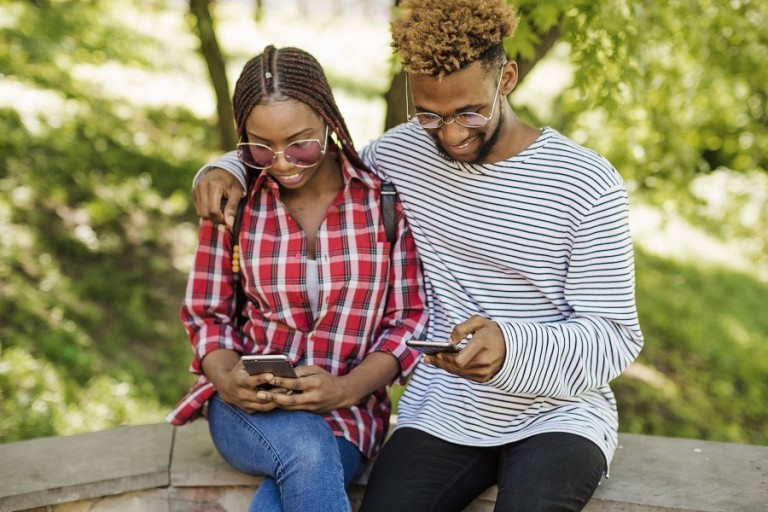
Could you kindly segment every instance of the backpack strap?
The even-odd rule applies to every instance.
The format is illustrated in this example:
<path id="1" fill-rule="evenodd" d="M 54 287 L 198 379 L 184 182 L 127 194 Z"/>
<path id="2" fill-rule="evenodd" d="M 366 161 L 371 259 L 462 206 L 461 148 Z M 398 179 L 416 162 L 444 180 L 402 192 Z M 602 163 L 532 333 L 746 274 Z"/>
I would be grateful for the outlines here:
<path id="1" fill-rule="evenodd" d="M 383 182 L 380 187 L 382 216 L 387 240 L 390 244 L 394 243 L 396 235 L 396 219 L 395 204 L 396 190 L 394 185 L 390 182 Z"/>
<path id="2" fill-rule="evenodd" d="M 243 313 L 246 300 L 244 289 L 242 285 L 241 262 L 241 256 L 239 240 L 239 236 L 242 220 L 244 208 L 247 201 L 248 194 L 246 193 L 239 201 L 234 220 L 231 236 L 232 250 L 231 261 L 233 277 L 233 286 L 235 290 L 235 312 L 233 321 L 238 332 L 242 327 L 244 320 Z"/>

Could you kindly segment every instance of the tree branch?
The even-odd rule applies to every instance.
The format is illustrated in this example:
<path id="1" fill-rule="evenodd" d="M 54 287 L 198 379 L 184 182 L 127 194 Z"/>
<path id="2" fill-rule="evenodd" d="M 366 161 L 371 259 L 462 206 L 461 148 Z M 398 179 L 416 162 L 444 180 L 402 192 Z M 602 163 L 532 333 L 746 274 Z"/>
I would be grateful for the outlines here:
<path id="1" fill-rule="evenodd" d="M 200 51 L 206 63 L 210 78 L 216 95 L 218 120 L 219 142 L 221 150 L 231 150 L 237 142 L 237 138 L 224 58 L 217 41 L 214 26 L 214 22 L 209 9 L 212 0 L 189 0 L 190 11 L 195 17 L 197 30 L 201 45 Z"/>

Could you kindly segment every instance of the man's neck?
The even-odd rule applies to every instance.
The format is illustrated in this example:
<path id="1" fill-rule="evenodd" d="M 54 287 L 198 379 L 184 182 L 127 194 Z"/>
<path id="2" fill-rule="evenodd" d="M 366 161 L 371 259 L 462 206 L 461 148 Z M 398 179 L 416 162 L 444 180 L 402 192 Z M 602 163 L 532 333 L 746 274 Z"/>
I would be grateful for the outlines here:
<path id="1" fill-rule="evenodd" d="M 518 118 L 514 113 L 510 107 L 505 111 L 504 123 L 501 128 L 501 132 L 497 143 L 492 150 L 484 160 L 484 163 L 493 163 L 506 160 L 515 156 L 531 145 L 541 135 L 541 130 L 525 123 Z"/>

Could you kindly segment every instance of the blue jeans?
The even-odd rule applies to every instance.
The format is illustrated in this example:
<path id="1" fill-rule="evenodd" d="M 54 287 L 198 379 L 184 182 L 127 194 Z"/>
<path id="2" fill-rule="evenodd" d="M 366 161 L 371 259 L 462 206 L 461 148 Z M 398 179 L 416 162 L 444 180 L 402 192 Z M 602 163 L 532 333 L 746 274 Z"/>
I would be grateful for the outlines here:
<path id="1" fill-rule="evenodd" d="M 303 411 L 285 411 L 277 409 L 267 413 L 250 414 L 224 402 L 217 393 L 209 402 L 209 427 L 214 444 L 223 458 L 235 468 L 247 474 L 266 477 L 254 495 L 248 511 L 350 511 L 351 507 L 345 488 L 358 477 L 364 468 L 366 460 L 356 446 L 342 437 L 336 437 L 320 415 Z"/>

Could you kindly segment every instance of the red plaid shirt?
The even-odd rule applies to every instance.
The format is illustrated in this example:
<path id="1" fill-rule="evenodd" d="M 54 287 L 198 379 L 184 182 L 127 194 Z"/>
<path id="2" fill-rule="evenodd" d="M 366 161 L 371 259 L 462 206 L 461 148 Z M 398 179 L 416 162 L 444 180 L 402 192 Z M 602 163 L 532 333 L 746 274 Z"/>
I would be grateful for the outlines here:
<path id="1" fill-rule="evenodd" d="M 246 317 L 241 336 L 233 326 L 234 302 L 230 231 L 222 226 L 204 220 L 200 226 L 199 243 L 180 316 L 194 349 L 190 370 L 201 377 L 166 419 L 176 426 L 201 416 L 205 403 L 216 391 L 203 374 L 201 362 L 205 355 L 217 349 L 229 349 L 244 354 L 283 353 L 295 364 L 317 365 L 336 375 L 346 375 L 369 354 L 376 351 L 392 353 L 399 361 L 401 383 L 417 364 L 418 354 L 403 343 L 412 335 L 419 336 L 426 326 L 427 318 L 420 262 L 400 202 L 396 201 L 397 239 L 392 246 L 387 242 L 381 217 L 379 179 L 368 172 L 354 169 L 346 160 L 341 160 L 345 185 L 335 198 L 316 236 L 316 256 L 320 294 L 317 317 L 313 318 L 306 285 L 306 240 L 300 227 L 279 199 L 279 190 L 275 181 L 265 173 L 260 174 L 251 188 L 240 231 L 240 245 L 244 287 L 248 300 L 244 308 Z M 322 415 L 336 435 L 342 435 L 369 457 L 379 448 L 389 423 L 390 405 L 386 389 L 381 388 L 351 408 L 333 410 Z"/>

